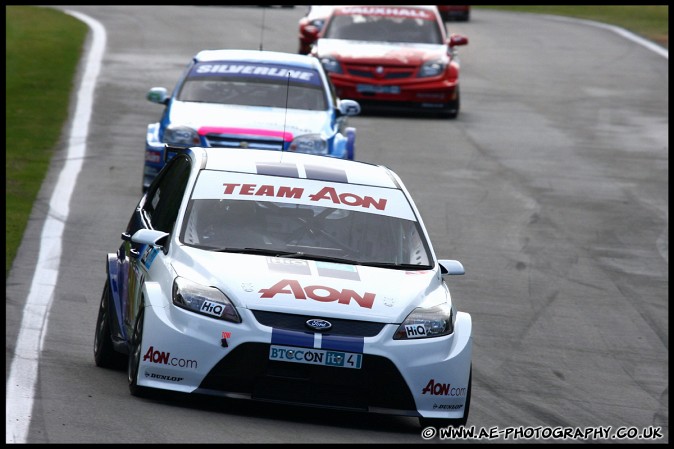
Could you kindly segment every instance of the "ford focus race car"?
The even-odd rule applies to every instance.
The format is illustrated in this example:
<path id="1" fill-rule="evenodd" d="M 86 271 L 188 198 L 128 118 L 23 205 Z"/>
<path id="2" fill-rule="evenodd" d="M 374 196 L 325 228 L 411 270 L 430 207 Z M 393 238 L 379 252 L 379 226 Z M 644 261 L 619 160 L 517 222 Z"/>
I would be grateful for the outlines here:
<path id="1" fill-rule="evenodd" d="M 266 51 L 228 50 L 203 50 L 191 60 L 170 97 L 166 88 L 154 87 L 148 93 L 147 100 L 166 106 L 159 122 L 150 124 L 147 128 L 143 185 L 144 192 L 164 164 L 164 146 L 240 147 L 254 149 L 269 149 L 310 153 L 346 159 L 354 159 L 356 129 L 347 126 L 347 117 L 360 113 L 358 102 L 336 98 L 320 63 L 310 56 Z"/>
<path id="2" fill-rule="evenodd" d="M 471 315 L 457 309 L 443 276 L 464 274 L 463 264 L 455 260 L 437 260 L 417 208 L 397 174 L 382 166 L 297 153 L 262 150 L 192 148 L 177 153 L 162 170 L 133 212 L 117 252 L 106 255 L 107 276 L 101 299 L 94 344 L 95 363 L 102 367 L 128 366 L 128 385 L 133 396 L 160 390 L 418 417 L 423 425 L 465 425 L 471 399 Z"/>
<path id="3" fill-rule="evenodd" d="M 355 99 L 365 108 L 392 109 L 433 112 L 449 118 L 454 118 L 459 114 L 460 104 L 459 73 L 460 67 L 455 48 L 467 44 L 469 39 L 456 33 L 447 37 L 445 26 L 436 6 L 355 6 L 335 7 L 322 28 L 310 53 L 319 59 L 334 84 L 338 96 Z M 310 27 L 304 34 L 313 32 Z"/>

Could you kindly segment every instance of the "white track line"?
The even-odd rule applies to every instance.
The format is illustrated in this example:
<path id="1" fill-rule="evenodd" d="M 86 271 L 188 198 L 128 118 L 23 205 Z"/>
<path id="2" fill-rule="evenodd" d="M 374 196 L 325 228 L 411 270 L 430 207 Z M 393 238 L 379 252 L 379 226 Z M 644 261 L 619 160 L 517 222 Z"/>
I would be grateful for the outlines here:
<path id="1" fill-rule="evenodd" d="M 544 15 L 548 18 L 558 21 L 562 21 L 580 23 L 609 30 L 648 49 L 668 59 L 668 49 L 665 48 L 653 42 L 643 38 L 623 28 L 608 24 L 589 20 L 581 19 L 552 15 Z"/>
<path id="2" fill-rule="evenodd" d="M 61 256 L 62 235 L 69 212 L 69 203 L 86 151 L 86 143 L 93 102 L 93 95 L 106 43 L 106 31 L 100 23 L 90 17 L 74 11 L 64 11 L 68 14 L 86 23 L 92 31 L 92 42 L 87 58 L 86 66 L 77 96 L 76 109 L 74 113 L 65 163 L 51 197 L 46 220 L 42 231 L 38 259 L 29 294 L 23 310 L 23 315 L 6 387 L 6 443 L 26 443 L 31 419 L 39 359 L 47 329 L 48 317 L 58 276 Z"/>

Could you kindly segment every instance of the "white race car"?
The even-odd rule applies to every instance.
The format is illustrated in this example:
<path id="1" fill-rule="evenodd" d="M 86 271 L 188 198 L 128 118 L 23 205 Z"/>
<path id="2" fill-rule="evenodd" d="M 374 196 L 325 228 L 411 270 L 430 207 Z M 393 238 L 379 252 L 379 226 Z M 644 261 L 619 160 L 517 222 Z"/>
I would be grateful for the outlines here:
<path id="1" fill-rule="evenodd" d="M 418 211 L 400 177 L 384 166 L 291 152 L 197 147 L 178 151 L 153 182 L 132 215 L 118 251 L 107 255 L 107 278 L 101 298 L 94 345 L 95 363 L 103 368 L 127 367 L 130 393 L 140 396 L 153 389 L 418 417 L 423 426 L 466 425 L 471 395 L 471 317 L 454 304 L 443 276 L 465 274 L 460 261 L 437 259 Z"/>

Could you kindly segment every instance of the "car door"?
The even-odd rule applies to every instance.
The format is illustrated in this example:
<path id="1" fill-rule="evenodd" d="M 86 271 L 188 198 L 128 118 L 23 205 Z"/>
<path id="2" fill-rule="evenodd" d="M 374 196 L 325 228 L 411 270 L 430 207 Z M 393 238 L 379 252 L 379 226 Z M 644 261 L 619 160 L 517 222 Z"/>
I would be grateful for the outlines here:
<path id="1" fill-rule="evenodd" d="M 131 334 L 141 302 L 140 297 L 143 283 L 148 276 L 148 272 L 154 258 L 158 256 L 165 257 L 168 250 L 173 230 L 185 192 L 191 169 L 191 161 L 187 155 L 180 154 L 170 160 L 151 185 L 146 195 L 142 198 L 132 216 L 126 230 L 122 235 L 123 242 L 118 252 L 119 276 L 121 277 L 119 285 L 124 286 L 120 294 L 122 313 L 122 336 L 127 342 Z M 140 229 L 160 230 L 169 234 L 164 247 L 159 250 L 149 245 L 135 243 L 131 241 L 131 237 Z"/>

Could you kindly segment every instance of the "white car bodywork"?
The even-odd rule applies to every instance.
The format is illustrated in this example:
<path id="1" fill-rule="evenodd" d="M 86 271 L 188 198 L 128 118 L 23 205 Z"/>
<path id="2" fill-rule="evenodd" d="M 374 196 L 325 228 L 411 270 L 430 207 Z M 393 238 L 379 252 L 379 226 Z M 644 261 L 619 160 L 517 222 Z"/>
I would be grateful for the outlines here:
<path id="1" fill-rule="evenodd" d="M 169 233 L 151 229 L 126 229 L 133 234 L 119 252 L 108 254 L 109 292 L 116 311 L 129 310 L 131 315 L 141 316 L 142 342 L 130 342 L 130 366 L 132 392 L 148 388 L 240 398 L 304 404 L 410 416 L 465 424 L 470 396 L 472 324 L 470 315 L 456 309 L 443 275 L 464 273 L 459 261 L 437 260 L 417 208 L 399 177 L 383 166 L 302 154 L 267 151 L 192 149 L 187 152 L 192 167 L 173 229 Z M 357 241 L 365 256 L 351 263 L 308 254 L 319 246 L 302 246 L 304 252 L 267 254 L 219 243 L 205 233 L 198 210 L 199 204 L 263 204 L 287 210 L 300 207 L 329 206 L 335 221 L 351 215 L 392 224 L 401 219 L 410 228 L 391 226 L 401 230 L 403 250 L 394 251 L 398 268 L 383 265 L 376 252 L 391 243 L 384 229 L 364 229 L 362 235 L 341 236 L 340 241 Z M 421 312 L 433 315 L 440 307 L 449 313 L 452 329 L 445 335 L 430 337 L 436 318 L 410 320 L 410 315 Z M 176 305 L 176 290 L 181 301 L 190 295 L 181 293 L 184 286 L 197 292 L 198 307 L 191 309 Z M 136 245 L 135 259 L 119 258 L 126 245 Z M 117 318 L 136 327 L 120 334 L 136 333 L 139 319 L 128 316 Z M 139 209 L 158 198 L 156 187 L 140 202 Z M 303 385 L 312 382 L 325 395 L 302 391 Z M 279 229 L 268 229 L 269 243 L 284 233 Z M 212 300 L 209 291 L 225 296 L 225 301 Z M 286 380 L 278 380 L 277 370 L 285 371 Z M 332 384 L 342 376 L 349 379 L 342 384 Z M 210 208 L 208 218 L 217 215 L 217 209 Z M 339 252 L 339 241 L 329 250 Z M 246 374 L 231 374 L 245 367 Z M 308 233 L 318 237 L 318 228 Z M 233 319 L 222 319 L 227 312 Z"/>

